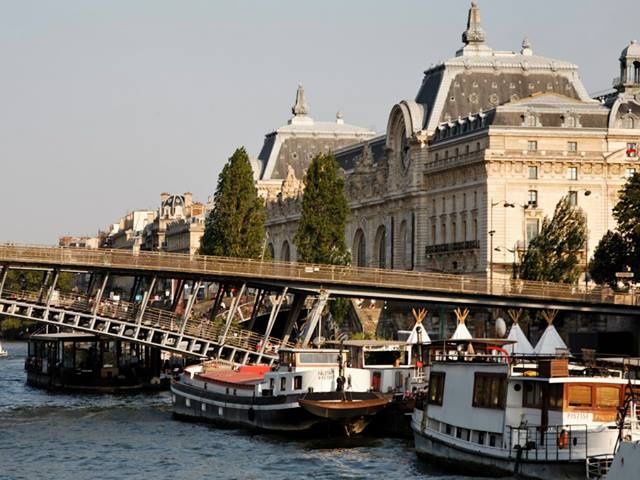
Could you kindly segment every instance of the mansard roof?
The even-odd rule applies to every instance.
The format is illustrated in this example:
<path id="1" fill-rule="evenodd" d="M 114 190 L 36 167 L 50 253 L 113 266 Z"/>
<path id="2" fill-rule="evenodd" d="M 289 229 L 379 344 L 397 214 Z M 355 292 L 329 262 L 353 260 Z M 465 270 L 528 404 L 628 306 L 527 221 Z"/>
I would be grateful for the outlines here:
<path id="1" fill-rule="evenodd" d="M 253 162 L 254 175 L 257 180 L 285 179 L 290 165 L 297 178 L 302 178 L 312 159 L 316 154 L 331 151 L 373 137 L 376 133 L 368 129 L 344 123 L 341 112 L 337 113 L 335 122 L 316 121 L 308 115 L 309 107 L 305 100 L 303 87 L 299 86 L 296 95 L 296 102 L 292 109 L 293 116 L 287 124 L 266 135 L 262 148 L 257 158 Z"/>
<path id="2" fill-rule="evenodd" d="M 432 133 L 439 124 L 476 112 L 489 110 L 509 102 L 517 101 L 537 93 L 553 93 L 583 102 L 593 103 L 580 79 L 577 66 L 571 63 L 533 54 L 529 40 L 524 41 L 520 53 L 494 50 L 486 45 L 484 32 L 479 24 L 479 10 L 476 4 L 472 2 L 467 29 L 463 35 L 464 46 L 457 52 L 456 56 L 425 71 L 422 84 L 414 101 L 422 105 L 425 115 L 423 128 Z"/>

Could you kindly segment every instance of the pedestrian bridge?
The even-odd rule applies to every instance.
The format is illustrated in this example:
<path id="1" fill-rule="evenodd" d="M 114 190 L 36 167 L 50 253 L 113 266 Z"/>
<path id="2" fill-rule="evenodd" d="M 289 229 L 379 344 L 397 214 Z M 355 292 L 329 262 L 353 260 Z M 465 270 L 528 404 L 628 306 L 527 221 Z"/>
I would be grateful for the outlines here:
<path id="1" fill-rule="evenodd" d="M 614 295 L 610 290 L 597 287 L 586 289 L 570 285 L 514 280 L 497 280 L 490 284 L 485 278 L 456 275 L 325 265 L 315 265 L 203 256 L 117 250 L 98 250 L 32 246 L 0 245 L 0 313 L 130 340 L 200 357 L 219 356 L 237 362 L 275 360 L 279 347 L 288 346 L 292 328 L 303 310 L 308 313 L 304 327 L 298 336 L 299 343 L 306 344 L 310 339 L 327 299 L 332 296 L 385 299 L 476 306 L 565 310 L 589 313 L 635 315 L 640 313 L 637 295 Z M 195 292 L 205 283 L 214 282 L 220 286 L 210 316 L 195 315 L 193 309 L 197 295 L 192 295 L 182 311 L 174 305 L 170 310 L 149 306 L 150 295 L 159 282 L 168 279 Z M 83 273 L 91 276 L 87 291 L 63 295 L 55 290 L 61 272 Z M 38 289 L 5 289 L 9 272 L 29 270 L 42 272 L 42 283 Z M 104 295 L 111 279 L 124 276 L 135 279 L 130 301 L 113 302 Z M 283 334 L 276 338 L 270 335 L 282 306 L 289 312 Z M 268 317 L 262 335 L 250 330 L 260 312 Z M 240 305 L 248 288 L 256 292 L 252 306 Z M 224 305 L 225 293 L 232 300 L 229 306 Z"/>

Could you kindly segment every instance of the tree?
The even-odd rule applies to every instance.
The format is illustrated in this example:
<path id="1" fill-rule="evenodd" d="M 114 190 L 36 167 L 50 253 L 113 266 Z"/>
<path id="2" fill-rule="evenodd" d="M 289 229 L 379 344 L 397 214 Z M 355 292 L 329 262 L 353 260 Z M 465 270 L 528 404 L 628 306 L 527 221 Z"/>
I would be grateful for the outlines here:
<path id="1" fill-rule="evenodd" d="M 304 179 L 304 191 L 302 205 L 302 212 L 294 240 L 297 247 L 298 257 L 302 262 L 332 264 L 349 264 L 350 256 L 345 243 L 345 233 L 348 211 L 347 201 L 344 192 L 344 180 L 339 174 L 339 167 L 333 154 L 319 154 L 312 161 Z"/>
<path id="2" fill-rule="evenodd" d="M 619 200 L 613 210 L 613 215 L 617 222 L 617 228 L 625 242 L 627 257 L 627 265 L 638 276 L 640 272 L 640 175 L 636 172 L 627 181 L 620 193 Z"/>
<path id="3" fill-rule="evenodd" d="M 580 275 L 578 264 L 579 255 L 583 252 L 586 239 L 586 219 L 582 210 L 571 205 L 569 197 L 565 196 L 557 204 L 552 218 L 545 217 L 539 235 L 532 240 L 524 256 L 520 269 L 520 275 L 521 279 L 567 283 L 575 283 Z"/>
<path id="4" fill-rule="evenodd" d="M 304 179 L 304 191 L 302 205 L 302 213 L 294 240 L 297 247 L 298 257 L 302 262 L 347 265 L 351 259 L 345 243 L 345 233 L 347 217 L 349 210 L 344 191 L 344 179 L 340 176 L 338 164 L 333 154 L 319 154 L 312 161 Z M 344 298 L 335 298 L 329 304 L 329 310 L 332 318 L 338 328 L 343 325 L 348 314 L 349 300 Z"/>
<path id="5" fill-rule="evenodd" d="M 596 283 L 603 284 L 608 284 L 611 288 L 616 288 L 617 284 L 616 272 L 626 271 L 628 263 L 628 248 L 627 243 L 623 236 L 618 232 L 607 231 L 595 249 L 593 257 L 589 264 L 589 272 L 592 278 Z"/>
<path id="6" fill-rule="evenodd" d="M 253 178 L 253 173 L 246 150 L 242 147 L 235 151 L 224 167 L 218 178 L 217 188 L 214 197 L 214 207 L 205 222 L 205 231 L 201 241 L 199 254 L 248 258 L 260 258 L 263 248 L 264 226 L 266 214 L 263 201 L 258 197 Z"/>

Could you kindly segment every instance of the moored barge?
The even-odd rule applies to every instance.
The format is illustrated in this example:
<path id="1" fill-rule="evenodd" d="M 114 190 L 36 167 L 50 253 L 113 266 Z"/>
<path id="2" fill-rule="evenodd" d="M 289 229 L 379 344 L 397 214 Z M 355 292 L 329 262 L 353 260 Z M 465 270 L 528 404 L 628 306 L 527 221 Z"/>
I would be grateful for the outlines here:
<path id="1" fill-rule="evenodd" d="M 78 332 L 33 334 L 29 339 L 25 368 L 29 385 L 50 390 L 64 390 L 107 393 L 167 389 L 169 385 L 169 379 L 162 374 L 161 350 L 153 347 L 107 337 Z"/>

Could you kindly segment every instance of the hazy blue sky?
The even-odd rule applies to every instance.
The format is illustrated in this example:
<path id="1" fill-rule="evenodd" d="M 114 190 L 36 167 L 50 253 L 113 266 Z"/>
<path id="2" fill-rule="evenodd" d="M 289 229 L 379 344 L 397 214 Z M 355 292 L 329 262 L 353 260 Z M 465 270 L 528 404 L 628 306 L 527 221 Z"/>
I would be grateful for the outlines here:
<path id="1" fill-rule="evenodd" d="M 0 0 L 0 188 L 3 194 L 0 242 L 54 243 L 61 234 L 94 234 L 132 209 L 158 208 L 160 192 L 194 192 L 194 198 L 203 201 L 213 192 L 220 168 L 236 147 L 244 144 L 252 156 L 257 156 L 264 134 L 287 122 L 298 82 L 304 83 L 313 118 L 331 120 L 339 108 L 347 122 L 383 131 L 391 105 L 404 98 L 415 98 L 424 69 L 455 54 L 461 43 L 469 1 L 275 0 L 240 1 L 134 0 Z M 479 0 L 489 45 L 498 50 L 518 50 L 525 34 L 529 36 L 535 53 L 577 63 L 589 92 L 607 89 L 618 72 L 617 57 L 630 39 L 639 37 L 637 0 L 565 0 L 559 1 Z"/>

